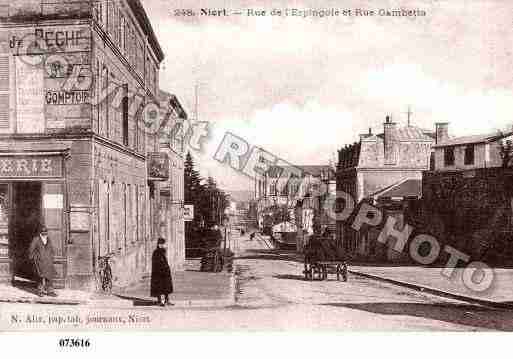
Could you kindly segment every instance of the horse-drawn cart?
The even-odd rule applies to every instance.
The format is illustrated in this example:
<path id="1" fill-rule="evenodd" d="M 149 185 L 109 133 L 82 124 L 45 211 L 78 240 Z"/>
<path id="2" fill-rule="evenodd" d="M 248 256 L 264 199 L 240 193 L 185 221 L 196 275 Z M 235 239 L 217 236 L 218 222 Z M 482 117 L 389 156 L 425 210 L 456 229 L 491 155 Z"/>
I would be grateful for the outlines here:
<path id="1" fill-rule="evenodd" d="M 341 277 L 343 281 L 347 281 L 347 263 L 344 261 L 313 261 L 315 262 L 306 261 L 305 257 L 304 268 L 305 280 L 314 280 L 316 275 L 318 280 L 326 280 L 328 277 L 328 273 L 334 273 L 337 277 L 337 282 Z"/>
<path id="2" fill-rule="evenodd" d="M 347 262 L 344 257 L 343 253 L 340 248 L 336 245 L 332 239 L 324 238 L 317 238 L 313 237 L 305 247 L 304 266 L 304 274 L 306 280 L 315 280 L 315 277 L 320 280 L 327 280 L 329 272 L 337 275 L 337 280 L 347 281 L 347 275 L 348 271 L 347 266 Z"/>

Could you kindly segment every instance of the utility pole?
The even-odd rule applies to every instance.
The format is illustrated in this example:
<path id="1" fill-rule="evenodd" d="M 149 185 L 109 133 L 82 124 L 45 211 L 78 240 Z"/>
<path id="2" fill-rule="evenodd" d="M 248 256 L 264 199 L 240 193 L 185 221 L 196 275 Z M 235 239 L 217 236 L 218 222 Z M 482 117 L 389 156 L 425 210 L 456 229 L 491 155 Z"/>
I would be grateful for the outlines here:
<path id="1" fill-rule="evenodd" d="M 411 115 L 414 113 L 412 113 L 410 105 L 408 105 L 408 108 L 406 113 L 407 115 L 407 126 L 410 127 L 411 123 Z"/>
<path id="2" fill-rule="evenodd" d="M 199 86 L 197 82 L 195 85 L 195 117 L 196 121 L 199 121 L 199 114 L 198 110 L 199 104 L 198 90 Z"/>

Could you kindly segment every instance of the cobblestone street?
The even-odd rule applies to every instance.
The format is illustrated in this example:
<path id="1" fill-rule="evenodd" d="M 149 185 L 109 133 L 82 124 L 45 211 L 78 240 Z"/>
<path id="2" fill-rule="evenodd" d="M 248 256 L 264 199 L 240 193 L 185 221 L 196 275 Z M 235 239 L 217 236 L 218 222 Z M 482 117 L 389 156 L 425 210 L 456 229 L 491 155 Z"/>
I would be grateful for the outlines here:
<path id="1" fill-rule="evenodd" d="M 47 323 L 40 325 L 36 322 L 13 322 L 13 316 L 23 317 L 29 313 L 33 316 L 70 318 L 77 316 L 81 318 L 80 327 L 88 329 L 130 328 L 139 329 L 155 327 L 172 330 L 300 330 L 323 329 L 350 330 L 400 330 L 413 331 L 436 330 L 461 331 L 476 330 L 513 330 L 513 312 L 508 310 L 498 310 L 449 299 L 350 274 L 347 282 L 337 281 L 332 274 L 327 281 L 305 281 L 302 274 L 303 264 L 289 251 L 271 249 L 266 242 L 257 237 L 251 242 L 248 236 L 232 238 L 231 245 L 237 256 L 235 268 L 237 277 L 235 305 L 222 307 L 183 308 L 171 307 L 163 309 L 153 306 L 117 307 L 102 308 L 83 305 L 69 306 L 13 304 L 7 303 L 1 306 L 1 327 L 8 330 L 27 329 L 46 330 L 50 328 L 67 329 L 78 327 L 73 321 L 58 324 Z"/>

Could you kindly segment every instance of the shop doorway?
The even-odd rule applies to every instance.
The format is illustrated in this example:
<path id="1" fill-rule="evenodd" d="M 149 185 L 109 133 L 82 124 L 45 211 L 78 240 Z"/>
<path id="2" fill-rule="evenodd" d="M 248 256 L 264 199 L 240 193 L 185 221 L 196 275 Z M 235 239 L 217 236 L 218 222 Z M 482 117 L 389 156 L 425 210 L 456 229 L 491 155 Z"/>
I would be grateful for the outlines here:
<path id="1" fill-rule="evenodd" d="M 33 266 L 28 257 L 28 253 L 29 247 L 34 236 L 37 235 L 38 228 L 42 220 L 42 186 L 41 182 L 14 182 L 12 186 L 13 191 L 12 212 L 10 231 L 13 245 L 12 252 L 12 258 L 14 266 L 14 276 L 30 279 L 34 279 L 34 273 Z"/>

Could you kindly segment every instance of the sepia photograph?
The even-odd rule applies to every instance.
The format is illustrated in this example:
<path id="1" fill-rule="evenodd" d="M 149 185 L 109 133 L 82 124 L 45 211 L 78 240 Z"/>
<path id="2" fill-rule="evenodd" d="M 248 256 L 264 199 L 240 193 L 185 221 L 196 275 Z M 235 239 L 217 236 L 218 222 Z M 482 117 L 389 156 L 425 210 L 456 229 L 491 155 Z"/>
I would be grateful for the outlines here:
<path id="1" fill-rule="evenodd" d="M 513 322 L 513 2 L 498 0 L 275 0 L 0 0 L 0 332 L 54 334 L 53 348 L 83 350 L 95 345 L 88 333 L 116 332 L 120 334 L 161 332 L 169 339 L 181 332 L 294 333 L 300 332 L 367 333 L 510 332 Z"/>

